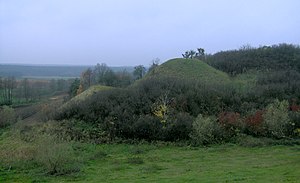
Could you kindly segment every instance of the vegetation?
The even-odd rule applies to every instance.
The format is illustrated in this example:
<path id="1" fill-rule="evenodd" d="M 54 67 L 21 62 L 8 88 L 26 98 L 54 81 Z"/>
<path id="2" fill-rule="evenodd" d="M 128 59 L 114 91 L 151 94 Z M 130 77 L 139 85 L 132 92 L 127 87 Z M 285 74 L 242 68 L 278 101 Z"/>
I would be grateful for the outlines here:
<path id="1" fill-rule="evenodd" d="M 232 75 L 243 73 L 253 69 L 258 70 L 276 70 L 274 71 L 283 70 L 290 71 L 292 70 L 300 72 L 300 50 L 299 46 L 286 44 L 278 44 L 280 45 L 266 46 L 262 46 L 258 48 L 254 48 L 249 46 L 245 46 L 238 50 L 224 51 L 219 52 L 213 55 L 207 55 L 207 59 L 206 62 L 216 68 Z"/>
<path id="2" fill-rule="evenodd" d="M 179 182 L 221 182 L 226 181 L 233 182 L 297 182 L 299 179 L 299 146 L 285 146 L 247 147 L 232 145 L 221 145 L 203 148 L 178 147 L 173 145 L 163 144 L 144 144 L 140 145 L 120 144 L 104 144 L 95 146 L 91 144 L 76 143 L 71 145 L 74 153 L 71 154 L 63 152 L 66 155 L 61 168 L 66 166 L 66 159 L 84 157 L 80 162 L 86 162 L 78 165 L 82 173 L 75 171 L 72 175 L 66 176 L 53 176 L 47 173 L 41 173 L 46 166 L 39 163 L 40 169 L 36 165 L 32 166 L 32 160 L 25 159 L 9 169 L 2 169 L 0 178 L 1 182 L 31 182 L 35 181 L 52 182 L 147 182 L 168 182 L 172 181 Z M 28 154 L 32 146 L 27 144 L 19 146 L 18 150 L 22 148 L 24 157 L 26 148 Z M 5 149 L 1 148 L 1 154 L 6 148 L 2 139 L 1 147 L 5 147 Z M 30 167 L 30 174 L 25 170 Z M 22 161 L 24 168 L 20 168 Z M 13 146 L 18 145 L 13 142 Z M 73 164 L 67 166 L 75 166 Z"/>
<path id="3" fill-rule="evenodd" d="M 172 59 L 160 65 L 155 59 L 147 73 L 145 67 L 141 65 L 135 67 L 132 73 L 125 71 L 115 72 L 105 64 L 99 64 L 82 72 L 80 79 L 64 80 L 41 80 L 2 78 L 0 87 L 2 106 L 0 110 L 0 181 L 65 181 L 123 182 L 158 181 L 201 182 L 244 181 L 279 182 L 290 181 L 295 182 L 300 178 L 298 173 L 300 126 L 300 80 L 298 46 L 282 44 L 269 47 L 252 48 L 248 46 L 238 50 L 217 53 L 213 55 L 205 55 L 204 49 L 198 49 L 198 53 L 191 52 L 188 58 Z M 25 106 L 15 105 L 17 99 L 24 101 Z M 32 94 L 38 91 L 40 92 L 39 98 Z M 49 99 L 41 100 L 41 95 Z"/>
<path id="4" fill-rule="evenodd" d="M 38 79 L 16 79 L 13 77 L 9 77 L 7 78 L 0 78 L 0 105 L 13 105 L 15 106 L 24 104 L 28 104 L 40 101 L 41 99 L 46 98 L 52 95 L 56 95 L 60 93 L 67 93 L 69 90 L 69 88 L 74 79 L 67 79 L 69 80 L 61 79 L 42 79 L 44 80 Z"/>

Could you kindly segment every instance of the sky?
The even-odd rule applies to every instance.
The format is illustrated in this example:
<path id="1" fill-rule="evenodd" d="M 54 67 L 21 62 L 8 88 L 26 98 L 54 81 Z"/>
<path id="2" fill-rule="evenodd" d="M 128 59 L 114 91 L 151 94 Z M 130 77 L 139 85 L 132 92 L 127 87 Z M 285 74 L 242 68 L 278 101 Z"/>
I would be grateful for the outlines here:
<path id="1" fill-rule="evenodd" d="M 179 57 L 187 50 L 199 48 L 204 48 L 206 53 L 213 53 L 223 50 L 238 49 L 244 45 L 248 44 L 254 47 L 284 43 L 300 45 L 300 0 L 191 0 L 0 0 L 0 63 L 75 65 L 94 65 L 98 63 L 105 63 L 110 66 L 129 66 L 142 65 L 149 66 L 153 59 L 158 58 L 163 62 L 172 58 Z"/>

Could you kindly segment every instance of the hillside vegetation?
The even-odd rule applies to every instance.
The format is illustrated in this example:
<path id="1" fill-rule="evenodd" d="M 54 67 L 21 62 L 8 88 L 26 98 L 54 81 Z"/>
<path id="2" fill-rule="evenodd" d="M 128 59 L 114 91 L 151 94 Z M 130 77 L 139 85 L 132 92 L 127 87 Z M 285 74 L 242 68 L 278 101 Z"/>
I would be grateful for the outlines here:
<path id="1" fill-rule="evenodd" d="M 250 70 L 260 70 L 264 71 L 268 70 L 277 71 L 281 71 L 294 70 L 298 72 L 300 71 L 300 47 L 296 45 L 284 44 L 280 44 L 278 45 L 266 46 L 262 46 L 258 48 L 249 47 L 245 47 L 238 50 L 234 50 L 224 51 L 218 52 L 212 55 L 208 55 L 206 61 L 208 64 L 231 75 L 234 75 L 244 73 Z"/>
<path id="2" fill-rule="evenodd" d="M 288 137 L 298 137 L 299 120 L 298 107 L 300 95 L 300 75 L 298 71 L 289 69 L 267 70 L 263 71 L 267 64 L 271 64 L 269 68 L 275 68 L 274 63 L 270 61 L 261 63 L 264 67 L 260 70 L 250 70 L 231 77 L 224 73 L 197 59 L 172 59 L 154 68 L 144 77 L 136 81 L 133 85 L 128 87 L 96 92 L 85 100 L 73 105 L 58 112 L 55 120 L 72 119 L 76 126 L 76 120 L 94 127 L 93 130 L 101 132 L 102 136 L 94 136 L 96 141 L 113 141 L 117 139 L 142 139 L 150 141 L 157 140 L 169 141 L 192 140 L 194 144 L 207 144 L 231 141 L 241 134 L 251 135 L 257 137 L 283 138 Z M 270 59 L 277 57 L 277 51 L 275 55 L 271 54 Z M 290 55 L 286 56 L 281 57 L 293 59 Z M 277 49 L 275 45 L 270 52 Z M 298 57 L 294 54 L 296 62 Z M 241 55 L 246 50 L 241 50 Z"/>
<path id="3" fill-rule="evenodd" d="M 97 92 L 113 89 L 113 87 L 100 85 L 94 85 L 90 87 L 86 90 L 72 98 L 69 102 L 77 102 L 86 100 L 87 98 L 97 93 Z"/>
<path id="4" fill-rule="evenodd" d="M 146 68 L 141 65 L 135 67 L 134 73 L 112 71 L 106 64 L 99 64 L 83 72 L 80 79 L 75 79 L 70 84 L 69 99 L 64 93 L 55 92 L 51 98 L 36 104 L 15 109 L 10 106 L 0 107 L 0 181 L 17 181 L 31 182 L 42 181 L 123 182 L 154 182 L 158 181 L 201 182 L 211 182 L 234 181 L 249 182 L 257 181 L 266 182 L 298 181 L 300 132 L 300 74 L 298 68 L 299 60 L 296 52 L 300 47 L 287 45 L 276 45 L 266 48 L 269 56 L 255 54 L 261 52 L 263 48 L 256 48 L 228 51 L 223 58 L 221 53 L 210 55 L 202 55 L 196 59 L 172 59 L 160 65 L 154 62 L 145 76 Z M 14 79 L 3 79 L 2 94 L 10 94 L 16 89 L 5 87 Z M 26 88 L 27 84 L 25 79 L 19 90 Z M 278 54 L 281 49 L 286 50 Z M 57 82 L 59 86 L 64 82 Z"/>

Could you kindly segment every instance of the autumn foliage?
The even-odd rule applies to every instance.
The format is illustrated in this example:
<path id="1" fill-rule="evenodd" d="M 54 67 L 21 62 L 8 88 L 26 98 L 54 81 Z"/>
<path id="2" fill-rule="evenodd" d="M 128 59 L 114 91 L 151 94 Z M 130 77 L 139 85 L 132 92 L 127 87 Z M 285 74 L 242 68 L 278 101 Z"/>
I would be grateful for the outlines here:
<path id="1" fill-rule="evenodd" d="M 262 134 L 263 132 L 263 126 L 262 128 L 264 117 L 263 119 L 263 114 L 266 112 L 263 110 L 258 110 L 252 115 L 248 116 L 245 120 L 246 129 L 247 133 L 249 133 L 256 136 Z"/>

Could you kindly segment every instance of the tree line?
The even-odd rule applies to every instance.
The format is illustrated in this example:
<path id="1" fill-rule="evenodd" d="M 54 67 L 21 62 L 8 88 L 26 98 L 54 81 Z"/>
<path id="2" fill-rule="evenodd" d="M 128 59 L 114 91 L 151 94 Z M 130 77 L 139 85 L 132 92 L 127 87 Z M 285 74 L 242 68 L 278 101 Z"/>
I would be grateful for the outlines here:
<path id="1" fill-rule="evenodd" d="M 159 65 L 160 60 L 158 58 L 154 59 L 153 59 L 151 64 L 149 68 L 148 69 L 143 65 L 139 65 L 135 66 L 133 72 L 128 72 L 125 68 L 124 70 L 115 72 L 108 66 L 105 63 L 97 64 L 92 68 L 87 69 L 81 73 L 80 79 L 75 79 L 71 85 L 70 89 L 70 93 L 71 97 L 72 97 L 81 93 L 93 85 L 100 85 L 116 87 L 122 88 L 126 87 L 130 85 L 135 81 L 140 79 L 144 77 L 146 73 L 151 71 L 156 67 Z"/>
<path id="2" fill-rule="evenodd" d="M 210 65 L 229 74 L 233 76 L 239 74 L 247 72 L 253 70 L 271 70 L 275 71 L 282 70 L 294 70 L 300 73 L 300 48 L 298 45 L 286 44 L 280 44 L 278 45 L 267 46 L 263 46 L 256 48 L 252 47 L 248 45 L 244 46 L 237 50 L 223 51 L 216 53 L 212 55 L 207 55 L 206 62 Z"/>
<path id="3" fill-rule="evenodd" d="M 17 79 L 14 77 L 6 77 L 4 78 L 0 78 L 0 105 L 10 105 L 26 103 L 34 102 L 40 100 L 44 96 L 48 96 L 56 93 L 57 92 L 68 92 L 70 86 L 74 79 L 54 79 L 48 80 L 30 79 L 26 78 L 22 79 Z"/>

